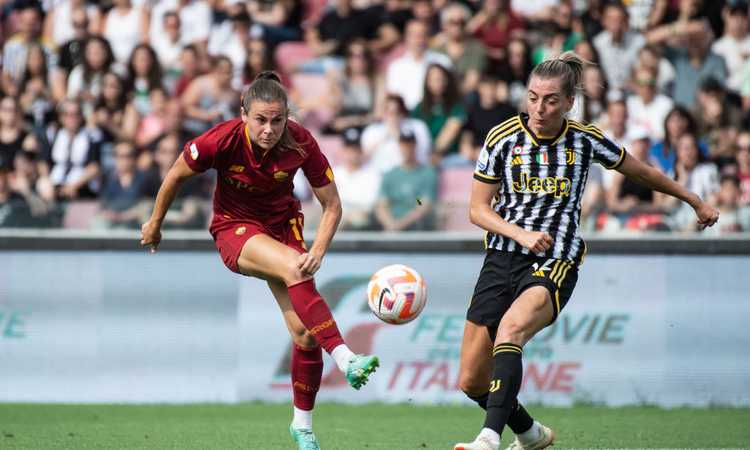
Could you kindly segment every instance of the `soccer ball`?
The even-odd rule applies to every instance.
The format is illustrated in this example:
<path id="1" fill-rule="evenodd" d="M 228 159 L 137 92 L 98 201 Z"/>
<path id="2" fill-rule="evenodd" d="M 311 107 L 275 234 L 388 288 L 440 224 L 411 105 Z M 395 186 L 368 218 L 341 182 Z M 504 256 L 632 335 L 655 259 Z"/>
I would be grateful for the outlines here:
<path id="1" fill-rule="evenodd" d="M 381 268 L 371 278 L 367 288 L 368 304 L 373 313 L 380 319 L 387 323 L 394 324 L 402 324 L 410 322 L 418 316 L 426 304 L 427 296 L 425 281 L 418 272 L 407 266 L 399 264 L 395 264 Z"/>

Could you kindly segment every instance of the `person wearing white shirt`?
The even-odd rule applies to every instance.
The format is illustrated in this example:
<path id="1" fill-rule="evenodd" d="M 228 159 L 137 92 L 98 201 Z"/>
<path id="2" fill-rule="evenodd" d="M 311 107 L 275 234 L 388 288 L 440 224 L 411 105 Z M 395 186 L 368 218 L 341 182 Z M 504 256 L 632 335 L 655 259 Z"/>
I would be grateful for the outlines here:
<path id="1" fill-rule="evenodd" d="M 361 133 L 355 128 L 351 128 L 344 131 L 343 135 L 344 145 L 342 151 L 342 162 L 333 167 L 337 186 L 342 203 L 343 214 L 340 228 L 347 230 L 366 230 L 372 227 L 372 216 L 380 189 L 381 175 L 378 171 L 364 165 L 364 158 L 360 142 Z"/>
<path id="2" fill-rule="evenodd" d="M 242 82 L 242 71 L 245 65 L 247 53 L 246 47 L 250 38 L 249 33 L 251 22 L 250 17 L 240 4 L 237 5 L 241 8 L 231 11 L 229 18 L 216 27 L 209 38 L 208 45 L 208 53 L 212 56 L 225 56 L 229 58 L 233 64 L 234 70 L 232 84 L 236 89 L 241 88 Z"/>
<path id="3" fill-rule="evenodd" d="M 385 101 L 383 117 L 381 121 L 370 124 L 364 129 L 361 139 L 361 143 L 365 157 L 369 160 L 368 165 L 382 174 L 402 163 L 402 155 L 399 145 L 399 136 L 403 128 L 409 128 L 415 136 L 416 144 L 416 156 L 420 164 L 426 164 L 429 160 L 432 144 L 429 131 L 425 123 L 418 119 L 408 118 L 407 111 L 402 98 L 396 94 L 389 94 Z"/>
<path id="4" fill-rule="evenodd" d="M 427 68 L 431 63 L 436 63 L 448 68 L 453 67 L 450 58 L 446 55 L 428 50 L 428 40 L 429 26 L 424 22 L 417 20 L 412 20 L 406 25 L 405 36 L 406 51 L 404 55 L 392 61 L 387 69 L 386 78 L 386 92 L 397 94 L 401 96 L 409 110 L 414 109 L 422 99 L 425 77 Z"/>
<path id="5" fill-rule="evenodd" d="M 743 68 L 750 55 L 750 36 L 748 32 L 748 4 L 743 1 L 735 1 L 724 8 L 723 15 L 725 26 L 724 35 L 713 43 L 711 49 L 715 53 L 723 57 L 726 63 L 729 75 L 727 82 L 727 87 L 732 90 L 737 92 L 741 91 L 743 78 Z"/>
<path id="6" fill-rule="evenodd" d="M 646 67 L 640 67 L 635 71 L 633 81 L 635 86 L 636 95 L 630 95 L 627 100 L 627 107 L 629 114 L 629 126 L 634 127 L 641 127 L 647 131 L 652 141 L 663 139 L 664 131 L 663 123 L 666 117 L 674 106 L 673 100 L 657 92 L 657 73 L 654 69 Z"/>
<path id="7" fill-rule="evenodd" d="M 169 11 L 174 11 L 178 13 L 180 18 L 183 32 L 183 37 L 187 43 L 203 43 L 207 42 L 211 29 L 211 20 L 212 14 L 211 9 L 207 2 L 203 0 L 159 0 L 154 6 L 152 10 L 151 16 L 150 39 L 152 40 L 164 33 L 163 26 L 163 16 Z"/>
<path id="8" fill-rule="evenodd" d="M 180 19 L 178 14 L 173 11 L 169 11 L 163 17 L 163 27 L 164 33 L 152 41 L 152 45 L 157 55 L 158 60 L 162 67 L 168 74 L 173 72 L 178 73 L 180 66 L 180 56 L 182 49 L 187 43 L 182 36 Z"/>
<path id="9" fill-rule="evenodd" d="M 641 34 L 627 29 L 628 17 L 627 11 L 623 5 L 618 3 L 610 3 L 605 8 L 602 22 L 604 30 L 593 39 L 593 43 L 599 54 L 602 67 L 607 75 L 610 89 L 623 89 L 630 75 L 633 66 L 637 59 L 638 51 L 647 42 Z"/>

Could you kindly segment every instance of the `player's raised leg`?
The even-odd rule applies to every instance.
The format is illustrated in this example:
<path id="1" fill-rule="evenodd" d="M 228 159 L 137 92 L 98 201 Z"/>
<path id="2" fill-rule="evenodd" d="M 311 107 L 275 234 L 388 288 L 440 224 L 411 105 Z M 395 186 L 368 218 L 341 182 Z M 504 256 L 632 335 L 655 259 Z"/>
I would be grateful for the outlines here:
<path id="1" fill-rule="evenodd" d="M 317 290 L 313 278 L 302 273 L 298 265 L 300 254 L 295 250 L 262 233 L 252 236 L 244 245 L 237 263 L 242 273 L 249 276 L 259 276 L 265 279 L 277 279 L 282 281 L 286 287 L 292 308 L 306 328 L 319 344 L 332 356 L 340 370 L 345 374 L 350 385 L 356 389 L 361 388 L 368 380 L 369 375 L 379 366 L 378 358 L 371 355 L 355 355 L 344 342 L 328 306 Z"/>
<path id="2" fill-rule="evenodd" d="M 554 316 L 554 312 L 548 290 L 541 286 L 533 286 L 523 292 L 513 303 L 509 310 L 502 317 L 493 348 L 494 366 L 490 383 L 487 411 L 484 427 L 476 439 L 472 443 L 457 444 L 454 450 L 498 450 L 500 443 L 500 436 L 511 414 L 517 407 L 517 396 L 522 382 L 522 348 L 537 332 L 549 324 Z"/>
<path id="3" fill-rule="evenodd" d="M 321 348 L 294 311 L 285 284 L 279 280 L 269 279 L 268 284 L 282 312 L 287 327 L 292 338 L 291 376 L 293 395 L 293 418 L 290 428 L 290 433 L 297 444 L 299 450 L 319 450 L 320 446 L 313 431 L 313 412 L 317 393 L 320 387 L 323 370 L 323 361 Z"/>

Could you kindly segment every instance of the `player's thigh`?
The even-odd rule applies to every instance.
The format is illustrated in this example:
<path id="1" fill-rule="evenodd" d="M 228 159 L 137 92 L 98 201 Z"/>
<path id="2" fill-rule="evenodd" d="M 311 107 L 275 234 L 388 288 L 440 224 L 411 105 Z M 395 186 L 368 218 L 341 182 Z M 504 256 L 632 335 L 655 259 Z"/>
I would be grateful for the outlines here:
<path id="1" fill-rule="evenodd" d="M 289 332 L 295 344 L 304 348 L 314 348 L 317 344 L 314 338 L 305 327 L 301 320 L 292 307 L 287 288 L 284 282 L 278 279 L 268 279 L 267 283 L 278 304 Z"/>
<path id="2" fill-rule="evenodd" d="M 287 285 L 302 281 L 308 278 L 302 274 L 297 265 L 299 252 L 265 234 L 256 234 L 247 240 L 243 246 L 238 261 L 238 266 L 241 274 L 268 279 L 273 278 L 281 280 Z"/>
<path id="3" fill-rule="evenodd" d="M 460 355 L 459 388 L 468 394 L 473 395 L 480 395 L 487 392 L 492 369 L 492 343 L 486 326 L 476 324 L 467 320 L 465 325 Z"/>
<path id="4" fill-rule="evenodd" d="M 523 347 L 534 335 L 552 322 L 554 317 L 554 309 L 549 289 L 542 285 L 533 285 L 524 290 L 507 311 L 500 322 L 495 343 L 497 344 L 510 342 Z"/>

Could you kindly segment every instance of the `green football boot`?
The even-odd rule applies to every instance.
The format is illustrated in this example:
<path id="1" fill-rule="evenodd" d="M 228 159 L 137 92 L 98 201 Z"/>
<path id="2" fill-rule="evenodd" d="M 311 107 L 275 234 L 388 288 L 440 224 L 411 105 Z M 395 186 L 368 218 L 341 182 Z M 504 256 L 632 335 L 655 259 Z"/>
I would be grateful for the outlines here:
<path id="1" fill-rule="evenodd" d="M 353 388 L 358 390 L 367 383 L 369 375 L 373 373 L 379 365 L 379 361 L 377 357 L 373 355 L 354 355 L 350 360 L 346 370 L 346 379 Z"/>
<path id="2" fill-rule="evenodd" d="M 291 424 L 289 430 L 291 435 L 294 440 L 298 445 L 298 450 L 321 450 L 316 437 L 311 429 L 299 429 L 295 428 Z"/>

